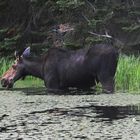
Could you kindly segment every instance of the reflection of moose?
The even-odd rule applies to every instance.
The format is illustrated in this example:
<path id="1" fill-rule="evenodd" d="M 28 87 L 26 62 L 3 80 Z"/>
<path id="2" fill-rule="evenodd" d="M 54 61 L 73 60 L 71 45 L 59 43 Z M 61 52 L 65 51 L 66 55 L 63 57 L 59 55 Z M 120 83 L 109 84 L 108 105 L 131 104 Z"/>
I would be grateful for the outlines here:
<path id="1" fill-rule="evenodd" d="M 23 52 L 22 56 L 20 56 L 16 54 L 16 63 L 12 66 L 15 71 L 12 76 L 7 74 L 7 77 L 10 77 L 10 79 L 6 78 L 6 76 L 2 78 L 1 83 L 3 87 L 7 87 L 8 88 L 13 86 L 14 82 L 26 76 L 27 75 L 32 75 L 39 78 L 43 79 L 48 90 L 54 92 L 68 89 L 70 87 L 76 87 L 82 89 L 90 89 L 91 87 L 96 85 L 99 81 L 102 85 L 103 90 L 110 92 L 114 92 L 114 78 L 116 70 L 118 58 L 118 53 L 115 48 L 111 46 L 103 44 L 100 44 L 87 48 L 76 50 L 77 51 L 63 49 L 61 48 L 50 48 L 47 52 L 46 54 L 39 58 L 30 56 L 30 48 L 28 48 Z"/>

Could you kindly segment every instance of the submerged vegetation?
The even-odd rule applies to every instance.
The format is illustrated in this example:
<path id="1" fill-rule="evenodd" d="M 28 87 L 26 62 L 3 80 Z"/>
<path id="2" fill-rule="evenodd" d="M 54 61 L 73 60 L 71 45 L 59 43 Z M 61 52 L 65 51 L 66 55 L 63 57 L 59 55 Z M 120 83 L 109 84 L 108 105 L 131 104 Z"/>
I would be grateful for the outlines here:
<path id="1" fill-rule="evenodd" d="M 129 56 L 123 55 L 121 55 L 119 59 L 119 61 L 116 74 L 116 91 L 118 92 L 122 91 L 120 92 L 139 93 L 140 90 L 140 57 L 137 57 L 133 55 Z M 35 78 L 31 76 L 30 76 L 25 79 L 26 80 L 21 80 L 16 83 L 15 86 L 16 87 L 21 87 L 19 88 L 26 87 L 43 87 L 44 85 L 43 81 L 37 78 Z M 14 61 L 10 60 L 2 58 L 0 61 L 0 67 L 1 67 L 0 71 L 0 75 L 1 75 L 10 67 L 13 62 Z"/>

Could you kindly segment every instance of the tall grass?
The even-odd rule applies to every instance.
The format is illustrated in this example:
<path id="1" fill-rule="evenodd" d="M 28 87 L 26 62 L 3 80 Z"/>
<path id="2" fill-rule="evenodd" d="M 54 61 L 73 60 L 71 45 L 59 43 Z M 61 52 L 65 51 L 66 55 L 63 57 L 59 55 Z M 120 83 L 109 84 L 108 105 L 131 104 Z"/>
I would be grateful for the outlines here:
<path id="1" fill-rule="evenodd" d="M 123 55 L 121 55 L 119 59 L 119 61 L 116 74 L 116 90 L 126 92 L 136 92 L 140 93 L 140 57 L 137 57 L 133 55 L 129 56 Z"/>
<path id="2" fill-rule="evenodd" d="M 13 62 L 12 60 L 4 59 L 6 58 L 1 58 L 0 63 L 0 76 L 1 78 L 2 74 L 8 70 L 8 68 L 10 68 Z"/>
<path id="3" fill-rule="evenodd" d="M 116 75 L 115 77 L 116 81 L 116 89 L 119 93 L 119 91 L 124 92 L 134 93 L 135 92 L 140 93 L 140 57 L 136 57 L 133 55 L 131 56 L 121 55 L 119 59 Z M 29 77 L 27 77 L 23 82 L 22 80 L 18 81 L 15 85 L 17 87 L 37 87 L 44 86 L 43 81 L 39 79 L 35 78 L 31 76 Z M 10 67 L 11 67 L 13 61 L 11 59 L 10 61 L 6 59 L 2 58 L 0 61 L 0 76 Z"/>

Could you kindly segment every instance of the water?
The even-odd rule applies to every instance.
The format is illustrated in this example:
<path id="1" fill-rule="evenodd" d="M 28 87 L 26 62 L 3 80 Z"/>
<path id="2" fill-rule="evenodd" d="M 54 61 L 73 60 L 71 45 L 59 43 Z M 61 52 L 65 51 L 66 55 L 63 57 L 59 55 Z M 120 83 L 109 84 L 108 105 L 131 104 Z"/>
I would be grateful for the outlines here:
<path id="1" fill-rule="evenodd" d="M 12 91 L 0 90 L 0 140 L 35 140 L 33 139 L 40 140 L 76 140 L 112 140 L 116 139 L 129 140 L 140 140 L 140 95 L 134 95 L 119 93 L 112 95 L 107 94 L 93 95 L 92 94 L 88 95 L 69 95 L 71 94 L 63 95 L 46 95 L 45 90 L 43 89 L 31 89 L 17 89 Z"/>

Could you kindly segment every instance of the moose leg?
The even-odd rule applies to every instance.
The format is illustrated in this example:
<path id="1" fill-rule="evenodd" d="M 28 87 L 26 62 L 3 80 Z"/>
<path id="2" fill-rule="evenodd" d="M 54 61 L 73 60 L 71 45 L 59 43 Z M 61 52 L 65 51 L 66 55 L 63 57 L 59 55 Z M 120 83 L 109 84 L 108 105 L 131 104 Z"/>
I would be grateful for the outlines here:
<path id="1" fill-rule="evenodd" d="M 114 81 L 116 69 L 117 62 L 113 61 L 113 57 L 109 57 L 108 59 L 103 57 L 104 59 L 100 65 L 100 66 L 99 70 L 97 74 L 99 81 L 100 83 L 101 81 L 102 87 L 104 92 L 110 93 L 114 93 L 115 83 Z"/>
<path id="2" fill-rule="evenodd" d="M 108 93 L 114 93 L 115 82 L 114 81 L 114 77 L 107 76 L 109 75 L 105 73 L 99 75 L 99 80 L 102 86 L 103 92 Z"/>
<path id="3" fill-rule="evenodd" d="M 104 92 L 110 93 L 114 93 L 114 79 L 113 78 L 109 78 L 109 79 L 103 82 L 101 82 L 103 89 Z"/>
<path id="4" fill-rule="evenodd" d="M 51 93 L 61 93 L 62 91 L 59 86 L 59 81 L 57 77 L 57 76 L 49 74 L 45 76 L 45 81 L 44 79 L 45 83 L 46 88 L 47 86 L 47 91 Z"/>

